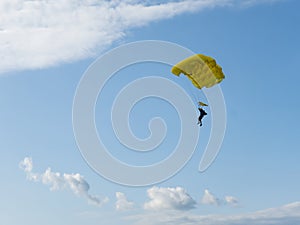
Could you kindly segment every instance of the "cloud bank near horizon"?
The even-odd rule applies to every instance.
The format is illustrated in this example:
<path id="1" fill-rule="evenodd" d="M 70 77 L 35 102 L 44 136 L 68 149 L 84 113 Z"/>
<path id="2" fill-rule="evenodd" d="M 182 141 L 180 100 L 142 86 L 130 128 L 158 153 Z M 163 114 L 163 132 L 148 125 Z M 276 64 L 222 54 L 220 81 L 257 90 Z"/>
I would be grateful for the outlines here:
<path id="1" fill-rule="evenodd" d="M 200 0 L 164 1 L 164 3 L 136 0 L 125 0 L 127 1 L 115 0 L 108 1 L 102 0 L 75 0 L 55 1 L 41 0 L 37 1 L 21 0 L 1 0 L 0 5 L 0 73 L 30 69 L 40 69 L 84 59 L 95 56 L 115 42 L 124 39 L 128 31 L 133 28 L 144 26 L 152 22 L 171 18 L 186 13 L 191 13 L 214 7 L 233 6 L 238 6 L 245 5 L 245 2 L 237 0 Z M 258 0 L 247 0 L 248 5 L 258 4 Z M 272 2 L 275 0 L 264 0 L 264 2 Z"/>
<path id="2" fill-rule="evenodd" d="M 239 214 L 229 215 L 215 214 L 209 215 L 200 215 L 192 212 L 182 211 L 180 213 L 176 212 L 160 212 L 152 213 L 154 212 L 130 216 L 127 217 L 126 220 L 134 221 L 134 225 L 171 225 L 175 224 L 186 225 L 249 225 L 291 225 L 300 224 L 300 202 L 295 202 L 279 207 L 275 208 L 271 208 L 250 213 Z"/>

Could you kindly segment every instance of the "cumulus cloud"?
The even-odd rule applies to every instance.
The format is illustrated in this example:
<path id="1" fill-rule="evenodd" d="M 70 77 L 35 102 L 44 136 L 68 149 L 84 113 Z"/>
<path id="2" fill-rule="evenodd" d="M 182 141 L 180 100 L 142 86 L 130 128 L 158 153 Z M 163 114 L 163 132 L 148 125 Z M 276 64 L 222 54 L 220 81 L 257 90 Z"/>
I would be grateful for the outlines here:
<path id="1" fill-rule="evenodd" d="M 161 187 L 161 188 L 155 186 L 147 190 L 148 197 L 151 199 L 143 205 L 146 210 L 160 210 L 164 209 L 171 210 L 187 210 L 191 209 L 195 207 L 196 203 L 190 196 L 182 187 L 170 188 L 165 188 Z"/>
<path id="2" fill-rule="evenodd" d="M 225 203 L 233 206 L 237 206 L 239 202 L 237 198 L 233 196 L 225 196 L 225 200 L 224 198 Z"/>
<path id="3" fill-rule="evenodd" d="M 204 192 L 204 194 L 201 201 L 202 204 L 213 205 L 220 205 L 221 202 L 220 199 L 219 199 L 213 195 L 210 191 L 206 189 Z"/>
<path id="4" fill-rule="evenodd" d="M 300 202 L 296 202 L 276 208 L 272 208 L 254 212 L 253 213 L 249 213 L 234 215 L 199 215 L 188 212 L 168 214 L 149 214 L 137 215 L 129 217 L 126 219 L 134 220 L 136 225 L 171 225 L 175 224 L 186 225 L 246 225 L 291 225 L 300 224 Z"/>
<path id="5" fill-rule="evenodd" d="M 225 196 L 224 199 L 221 199 L 217 197 L 213 194 L 207 189 L 205 189 L 204 192 L 203 196 L 201 200 L 201 203 L 207 205 L 217 205 L 215 206 L 226 205 L 237 206 L 239 202 L 237 198 L 233 196 Z"/>
<path id="6" fill-rule="evenodd" d="M 165 1 L 161 2 L 153 1 L 131 0 L 121 1 L 123 0 L 67 0 L 59 1 L 37 0 L 0 0 L 0 73 L 17 70 L 43 68 L 67 62 L 71 62 L 89 57 L 93 57 L 116 41 L 125 37 L 129 29 L 146 25 L 154 21 L 171 18 L 182 13 L 188 13 L 197 11 L 212 7 L 228 5 L 238 5 L 243 1 L 233 0 L 197 0 Z M 249 3 L 257 1 L 250 0 Z"/>
<path id="7" fill-rule="evenodd" d="M 134 203 L 127 200 L 127 198 L 124 193 L 120 192 L 116 192 L 116 199 L 117 197 L 116 206 L 116 210 L 120 211 L 124 211 L 133 209 L 134 205 Z"/>
<path id="8" fill-rule="evenodd" d="M 68 174 L 66 173 L 62 174 L 58 172 L 52 172 L 50 167 L 43 173 L 36 173 L 32 172 L 33 166 L 32 158 L 26 156 L 19 164 L 20 168 L 23 169 L 26 174 L 28 180 L 39 182 L 41 182 L 46 185 L 50 186 L 51 191 L 63 190 L 67 189 L 71 191 L 76 195 L 87 199 L 89 203 L 95 204 L 97 205 L 101 205 L 107 202 L 109 198 L 100 199 L 99 197 L 89 194 L 90 187 L 88 183 L 83 176 L 78 173 L 74 174 Z"/>
<path id="9" fill-rule="evenodd" d="M 33 166 L 32 158 L 28 157 L 25 157 L 19 164 L 19 166 L 26 174 L 28 180 L 37 181 L 39 180 L 39 178 L 38 174 L 36 174 L 32 172 Z"/>

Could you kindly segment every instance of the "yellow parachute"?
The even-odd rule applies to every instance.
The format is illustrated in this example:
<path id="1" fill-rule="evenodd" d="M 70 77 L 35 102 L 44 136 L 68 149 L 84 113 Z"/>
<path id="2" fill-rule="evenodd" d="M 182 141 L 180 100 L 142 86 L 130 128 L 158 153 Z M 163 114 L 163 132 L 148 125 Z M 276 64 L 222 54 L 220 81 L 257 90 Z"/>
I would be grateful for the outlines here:
<path id="1" fill-rule="evenodd" d="M 194 86 L 200 89 L 204 87 L 208 88 L 213 86 L 216 84 L 220 83 L 225 77 L 222 71 L 222 68 L 216 63 L 215 59 L 212 58 L 208 56 L 206 56 L 202 54 L 196 54 L 181 61 L 174 66 L 172 68 L 171 72 L 175 75 L 179 76 L 182 73 L 186 75 L 192 82 Z"/>

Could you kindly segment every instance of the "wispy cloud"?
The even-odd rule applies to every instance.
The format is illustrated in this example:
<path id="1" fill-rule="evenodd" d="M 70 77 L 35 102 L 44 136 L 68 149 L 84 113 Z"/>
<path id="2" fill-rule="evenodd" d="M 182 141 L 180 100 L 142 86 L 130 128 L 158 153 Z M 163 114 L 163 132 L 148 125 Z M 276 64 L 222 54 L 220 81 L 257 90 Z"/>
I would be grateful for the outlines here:
<path id="1" fill-rule="evenodd" d="M 239 5 L 244 1 L 232 0 L 192 0 L 172 1 L 161 3 L 154 1 L 130 0 L 123 1 L 119 0 L 104 1 L 106 0 L 73 0 L 55 1 L 41 0 L 37 1 L 25 0 L 1 0 L 0 5 L 0 73 L 17 70 L 43 68 L 63 63 L 75 61 L 89 57 L 93 57 L 116 41 L 125 37 L 129 29 L 146 25 L 154 21 L 166 19 L 185 13 L 190 13 L 217 6 L 235 5 Z M 255 4 L 256 0 L 251 0 L 247 2 Z"/>
<path id="2" fill-rule="evenodd" d="M 86 198 L 90 204 L 102 205 L 108 201 L 108 198 L 100 199 L 99 197 L 89 194 L 90 187 L 88 183 L 83 176 L 77 173 L 75 174 L 69 174 L 65 173 L 63 174 L 56 172 L 52 172 L 50 167 L 43 173 L 35 173 L 31 170 L 33 170 L 33 165 L 32 158 L 26 156 L 19 164 L 20 168 L 23 169 L 26 174 L 28 180 L 37 182 L 41 182 L 46 185 L 49 185 L 51 191 L 63 190 L 67 189 L 72 191 L 75 195 Z"/>
<path id="3" fill-rule="evenodd" d="M 124 211 L 133 209 L 134 205 L 134 203 L 127 200 L 127 198 L 125 194 L 121 192 L 116 192 L 116 199 L 117 197 L 116 206 L 116 210 L 120 211 Z"/>
<path id="4" fill-rule="evenodd" d="M 270 4 L 281 1 L 287 1 L 285 0 L 241 0 L 243 1 L 239 1 L 241 2 L 241 6 L 246 7 L 250 7 L 257 4 Z"/>
<path id="5" fill-rule="evenodd" d="M 172 213 L 164 213 L 160 212 L 156 213 L 146 213 L 142 215 L 137 215 L 126 218 L 132 220 L 133 220 L 135 225 L 171 225 L 175 224 L 186 225 L 247 225 L 291 225 L 300 224 L 300 202 L 295 202 L 276 208 L 272 208 L 251 213 L 235 215 L 200 215 L 194 214 L 190 212 Z"/>
<path id="6" fill-rule="evenodd" d="M 195 207 L 196 203 L 185 190 L 181 187 L 172 188 L 168 188 L 158 187 L 155 186 L 147 190 L 148 197 L 151 199 L 143 205 L 146 210 L 161 210 L 165 209 L 170 210 L 187 210 L 191 209 Z"/>

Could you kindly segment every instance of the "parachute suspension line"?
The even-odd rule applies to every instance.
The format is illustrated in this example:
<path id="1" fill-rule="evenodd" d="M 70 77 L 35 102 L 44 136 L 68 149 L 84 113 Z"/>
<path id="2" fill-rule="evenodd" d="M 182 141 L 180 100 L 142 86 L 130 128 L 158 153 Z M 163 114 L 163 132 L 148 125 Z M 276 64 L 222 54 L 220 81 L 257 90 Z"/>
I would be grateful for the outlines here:
<path id="1" fill-rule="evenodd" d="M 202 89 L 195 88 L 195 87 L 192 82 L 190 82 L 189 78 L 186 76 L 183 77 L 185 85 L 187 88 L 188 92 L 193 100 L 196 106 L 197 107 L 202 106 L 200 107 L 204 106 L 208 106 L 204 103 L 204 105 L 199 105 L 199 102 L 203 103 L 202 100 L 203 102 L 202 98 L 203 99 Z"/>
<path id="2" fill-rule="evenodd" d="M 194 91 L 196 91 L 194 90 L 198 91 L 200 90 L 196 89 L 195 88 L 188 78 L 187 76 L 182 76 L 182 78 L 184 81 L 185 85 L 187 88 L 188 92 L 192 98 L 196 105 L 198 105 L 199 98 L 198 97 L 195 93 Z"/>
<path id="3" fill-rule="evenodd" d="M 194 95 L 194 100 L 197 107 L 198 107 L 198 102 L 199 102 L 201 98 L 201 93 L 200 95 L 201 90 L 197 89 L 194 89 L 193 87 L 192 92 L 191 90 L 193 97 Z"/>

